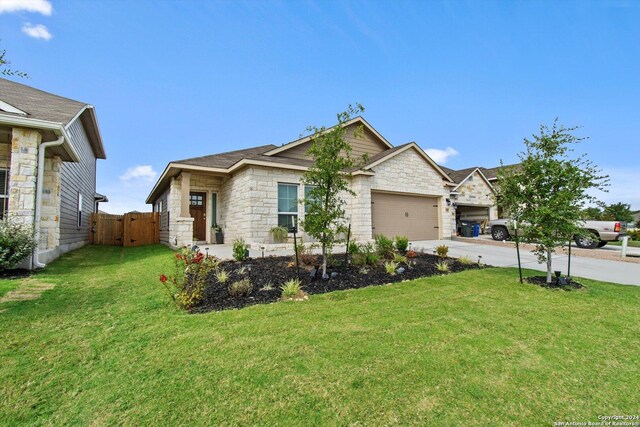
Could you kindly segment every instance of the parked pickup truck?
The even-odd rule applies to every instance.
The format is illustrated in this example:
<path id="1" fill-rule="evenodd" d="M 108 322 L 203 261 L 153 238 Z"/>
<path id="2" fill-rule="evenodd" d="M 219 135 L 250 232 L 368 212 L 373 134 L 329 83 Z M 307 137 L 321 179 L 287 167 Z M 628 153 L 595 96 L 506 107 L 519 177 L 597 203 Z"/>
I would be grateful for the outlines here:
<path id="1" fill-rule="evenodd" d="M 626 234 L 627 226 L 626 222 L 612 221 L 594 221 L 588 220 L 582 222 L 582 226 L 590 233 L 590 237 L 580 236 L 574 236 L 574 241 L 579 248 L 592 249 L 605 246 L 608 242 L 618 240 Z M 499 219 L 490 221 L 489 225 L 492 238 L 499 241 L 508 240 L 514 235 L 513 222 L 511 219 Z"/>

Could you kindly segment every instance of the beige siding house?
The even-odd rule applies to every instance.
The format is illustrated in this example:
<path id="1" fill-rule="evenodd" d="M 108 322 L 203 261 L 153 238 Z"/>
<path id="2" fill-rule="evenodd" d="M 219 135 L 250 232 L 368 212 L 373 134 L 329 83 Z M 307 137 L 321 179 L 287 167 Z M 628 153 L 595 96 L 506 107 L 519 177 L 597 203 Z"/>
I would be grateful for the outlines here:
<path id="1" fill-rule="evenodd" d="M 170 162 L 167 166 L 146 200 L 157 211 L 161 213 L 161 242 L 174 248 L 197 243 L 214 243 L 214 225 L 221 227 L 226 242 L 241 238 L 255 247 L 271 243 L 270 229 L 279 225 L 290 226 L 304 219 L 305 212 L 304 205 L 297 202 L 305 197 L 305 188 L 301 181 L 302 174 L 313 164 L 307 153 L 311 139 L 305 137 L 281 146 L 268 145 L 224 153 Z M 455 231 L 455 211 L 451 205 L 451 190 L 459 185 L 414 142 L 396 146 L 391 144 L 360 116 L 346 123 L 348 141 L 352 144 L 354 155 L 368 154 L 368 162 L 361 168 L 352 172 L 349 184 L 356 195 L 345 197 L 347 219 L 351 226 L 353 237 L 361 241 L 371 240 L 376 233 L 391 236 L 404 235 L 413 240 L 450 238 Z M 364 135 L 354 136 L 354 130 L 361 125 Z"/>
<path id="2" fill-rule="evenodd" d="M 33 227 L 38 247 L 31 258 L 22 263 L 24 267 L 40 267 L 65 252 L 80 247 L 88 241 L 90 227 L 89 216 L 106 197 L 96 194 L 96 159 L 106 159 L 94 109 L 91 105 L 65 98 L 14 82 L 0 78 L 0 216 Z"/>

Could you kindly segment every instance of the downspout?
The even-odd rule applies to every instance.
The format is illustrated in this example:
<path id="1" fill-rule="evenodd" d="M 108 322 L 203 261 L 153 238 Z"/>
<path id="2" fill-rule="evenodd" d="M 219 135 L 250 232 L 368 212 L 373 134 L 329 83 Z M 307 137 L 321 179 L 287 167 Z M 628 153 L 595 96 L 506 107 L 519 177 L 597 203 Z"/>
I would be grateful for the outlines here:
<path id="1" fill-rule="evenodd" d="M 45 158 L 45 154 L 46 148 L 61 145 L 64 143 L 64 136 L 60 136 L 57 140 L 41 143 L 39 148 L 38 157 L 36 192 L 36 199 L 34 229 L 35 246 L 32 259 L 32 266 L 35 268 L 43 268 L 47 265 L 39 262 L 40 227 L 42 203 L 43 181 Z"/>

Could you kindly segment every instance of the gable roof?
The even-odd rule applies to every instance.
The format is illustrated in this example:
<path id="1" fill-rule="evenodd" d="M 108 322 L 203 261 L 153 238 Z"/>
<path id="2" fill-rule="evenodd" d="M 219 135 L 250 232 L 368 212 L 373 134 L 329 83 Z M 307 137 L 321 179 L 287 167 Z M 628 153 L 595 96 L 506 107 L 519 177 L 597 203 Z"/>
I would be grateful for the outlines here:
<path id="1" fill-rule="evenodd" d="M 274 145 L 270 144 L 261 146 L 209 155 L 173 161 L 172 163 L 177 163 L 187 165 L 225 169 L 229 168 L 242 159 L 255 156 L 277 147 Z"/>
<path id="2" fill-rule="evenodd" d="M 341 126 L 346 127 L 359 123 L 372 133 L 380 142 L 388 148 L 393 148 L 393 145 L 386 140 L 382 135 L 361 116 L 358 116 L 346 122 Z M 267 156 L 272 156 L 281 153 L 305 143 L 311 140 L 314 134 L 311 134 L 288 143 L 264 153 L 263 154 Z M 328 128 L 323 132 L 328 132 L 336 128 L 339 125 L 335 125 Z"/>
<path id="3" fill-rule="evenodd" d="M 0 106 L 0 118 L 5 118 L 6 121 L 19 120 L 25 127 L 30 125 L 35 128 L 47 124 L 57 124 L 66 129 L 75 120 L 80 119 L 85 128 L 95 156 L 102 159 L 106 157 L 93 106 L 85 103 L 56 95 L 28 86 L 2 78 L 0 78 L 0 100 L 12 107 L 4 109 Z M 15 112 L 16 108 L 21 112 Z"/>
<path id="4" fill-rule="evenodd" d="M 501 169 L 506 168 L 517 166 L 519 164 L 512 164 L 510 165 L 499 166 L 491 168 L 487 168 L 476 166 L 458 170 L 455 170 L 441 166 L 442 169 L 448 174 L 451 179 L 458 184 L 462 183 L 469 175 L 473 173 L 476 169 L 480 171 L 485 179 L 490 182 L 497 180 L 498 173 Z"/>

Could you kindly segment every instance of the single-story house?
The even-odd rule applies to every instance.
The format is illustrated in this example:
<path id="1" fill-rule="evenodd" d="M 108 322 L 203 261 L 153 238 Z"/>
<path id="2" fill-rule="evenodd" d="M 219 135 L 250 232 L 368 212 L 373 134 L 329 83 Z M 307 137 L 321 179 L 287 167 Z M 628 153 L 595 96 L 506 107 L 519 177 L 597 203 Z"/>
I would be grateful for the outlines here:
<path id="1" fill-rule="evenodd" d="M 0 218 L 7 217 L 14 221 L 33 227 L 37 245 L 34 255 L 22 263 L 25 268 L 41 267 L 61 254 L 88 243 L 90 214 L 97 210 L 99 203 L 108 201 L 106 197 L 96 192 L 96 171 L 97 159 L 106 159 L 94 107 L 85 103 L 72 100 L 5 79 L 0 78 Z"/>
<path id="2" fill-rule="evenodd" d="M 269 231 L 280 224 L 289 227 L 304 219 L 305 207 L 297 201 L 304 199 L 306 188 L 301 182 L 302 174 L 314 163 L 307 153 L 311 143 L 308 136 L 280 146 L 268 145 L 169 162 L 146 200 L 160 216 L 160 238 L 162 243 L 175 247 L 200 243 L 214 243 L 215 226 L 221 227 L 226 242 L 241 238 L 255 247 L 273 242 Z M 378 233 L 391 237 L 402 235 L 414 240 L 448 239 L 456 232 L 456 202 L 461 206 L 473 206 L 487 210 L 490 218 L 496 216 L 491 197 L 493 189 L 487 177 L 478 168 L 468 171 L 464 177 L 438 165 L 414 142 L 394 146 L 360 116 L 346 123 L 346 139 L 350 142 L 355 156 L 368 155 L 367 164 L 351 172 L 350 185 L 356 196 L 346 196 L 346 214 L 354 240 L 369 241 Z M 358 126 L 364 129 L 363 135 L 356 137 L 353 133 Z"/>

